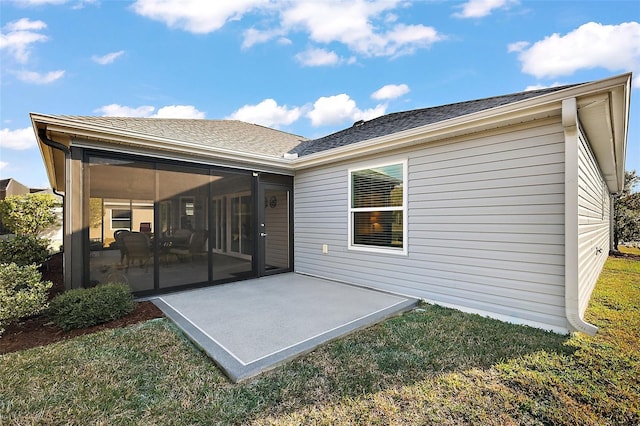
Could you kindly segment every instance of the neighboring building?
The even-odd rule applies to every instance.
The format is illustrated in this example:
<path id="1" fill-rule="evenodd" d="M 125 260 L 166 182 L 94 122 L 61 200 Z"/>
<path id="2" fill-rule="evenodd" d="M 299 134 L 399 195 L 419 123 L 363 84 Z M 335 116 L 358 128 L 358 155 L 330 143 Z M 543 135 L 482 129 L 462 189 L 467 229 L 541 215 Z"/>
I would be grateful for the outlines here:
<path id="1" fill-rule="evenodd" d="M 0 200 L 4 200 L 7 196 L 22 195 L 30 193 L 30 188 L 26 186 L 11 178 L 5 179 L 0 179 Z"/>
<path id="2" fill-rule="evenodd" d="M 63 237 L 62 223 L 63 219 L 63 201 L 61 196 L 55 193 L 50 189 L 30 188 L 11 178 L 0 179 L 0 200 L 4 200 L 8 196 L 24 195 L 32 193 L 38 193 L 43 192 L 52 194 L 59 206 L 54 209 L 59 219 L 60 224 L 44 232 L 41 236 L 50 240 L 50 249 L 53 251 L 58 251 L 62 245 Z M 10 230 L 4 227 L 2 223 L 2 217 L 0 217 L 0 235 L 12 234 Z"/>
<path id="3" fill-rule="evenodd" d="M 52 187 L 65 193 L 65 282 L 68 289 L 109 280 L 114 271 L 125 269 L 133 292 L 146 294 L 293 271 L 412 296 L 466 311 L 561 332 L 578 330 L 593 334 L 596 329 L 581 318 L 610 247 L 611 197 L 623 187 L 631 75 L 626 74 L 599 81 L 537 90 L 424 109 L 389 114 L 314 140 L 239 121 L 125 118 L 31 115 Z M 112 233 L 120 229 L 133 232 L 126 255 Z M 148 237 L 148 244 L 132 246 Z M 137 261 L 144 267 L 128 267 Z"/>

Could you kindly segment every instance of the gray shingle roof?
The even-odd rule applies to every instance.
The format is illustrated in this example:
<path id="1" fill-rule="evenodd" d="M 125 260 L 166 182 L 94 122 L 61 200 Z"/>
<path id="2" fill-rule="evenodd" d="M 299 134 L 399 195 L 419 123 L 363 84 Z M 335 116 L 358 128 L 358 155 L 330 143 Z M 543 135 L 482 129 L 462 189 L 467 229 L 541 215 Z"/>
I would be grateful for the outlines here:
<path id="1" fill-rule="evenodd" d="M 306 140 L 290 151 L 303 156 L 372 139 L 410 129 L 430 124 L 501 106 L 565 89 L 577 85 L 567 85 L 565 86 L 555 87 L 516 93 L 488 98 L 463 102 L 440 106 L 393 113 L 389 114 L 364 122 L 357 122 L 353 126 L 338 132 L 313 140 Z"/>
<path id="2" fill-rule="evenodd" d="M 335 133 L 313 140 L 259 125 L 233 120 L 172 119 L 152 118 L 73 116 L 53 116 L 59 118 L 87 125 L 94 129 L 108 131 L 119 130 L 143 138 L 151 136 L 243 153 L 258 154 L 280 158 L 286 153 L 296 154 L 300 157 L 344 146 L 478 112 L 551 93 L 578 85 L 566 85 L 450 104 L 446 105 L 392 113 L 367 121 L 359 122 L 350 127 Z"/>
<path id="3" fill-rule="evenodd" d="M 108 117 L 73 116 L 57 116 L 55 117 L 71 120 L 105 130 L 120 130 L 143 137 L 148 136 L 164 138 L 174 141 L 190 143 L 211 147 L 246 153 L 259 154 L 281 158 L 283 154 L 291 150 L 306 138 L 266 127 L 235 120 L 170 119 L 153 118 Z"/>

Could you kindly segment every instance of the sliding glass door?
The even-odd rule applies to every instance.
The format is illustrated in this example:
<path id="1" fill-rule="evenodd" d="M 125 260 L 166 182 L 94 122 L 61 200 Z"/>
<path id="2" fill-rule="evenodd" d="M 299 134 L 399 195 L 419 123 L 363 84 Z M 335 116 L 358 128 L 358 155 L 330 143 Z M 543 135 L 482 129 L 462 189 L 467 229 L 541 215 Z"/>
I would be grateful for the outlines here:
<path id="1" fill-rule="evenodd" d="M 209 221 L 208 217 L 209 207 L 209 186 L 212 179 L 208 169 L 202 168 L 158 164 L 156 170 L 159 221 L 162 231 L 154 235 L 154 246 L 157 257 L 156 273 L 160 289 L 171 288 L 192 284 L 205 284 L 209 283 L 208 253 Z"/>
<path id="2" fill-rule="evenodd" d="M 128 283 L 132 291 L 143 294 L 184 287 L 233 281 L 291 269 L 291 185 L 265 185 L 259 180 L 264 177 L 249 172 L 205 166 L 189 165 L 134 157 L 97 153 L 85 155 L 84 179 L 86 195 L 83 206 L 85 253 L 85 277 L 90 285 L 118 281 Z M 267 177 L 292 182 L 290 177 Z"/>

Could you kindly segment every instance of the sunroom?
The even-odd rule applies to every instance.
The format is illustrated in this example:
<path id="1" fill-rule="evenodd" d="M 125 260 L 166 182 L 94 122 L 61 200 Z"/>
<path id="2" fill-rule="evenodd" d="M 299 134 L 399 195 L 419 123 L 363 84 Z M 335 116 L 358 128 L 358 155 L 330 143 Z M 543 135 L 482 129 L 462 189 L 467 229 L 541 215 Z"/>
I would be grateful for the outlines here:
<path id="1" fill-rule="evenodd" d="M 183 146 L 180 155 L 171 152 L 159 141 L 152 147 L 143 147 L 132 139 L 125 146 L 121 135 L 103 134 L 98 137 L 51 131 L 51 120 L 77 127 L 88 121 L 96 128 L 105 118 L 49 117 L 33 115 L 39 129 L 44 159 L 50 159 L 53 166 L 64 167 L 59 188 L 65 188 L 65 223 L 68 229 L 65 233 L 65 281 L 68 288 L 91 286 L 107 282 L 127 282 L 136 295 L 153 294 L 177 289 L 222 283 L 293 270 L 292 211 L 293 178 L 290 172 L 262 165 L 248 170 L 246 161 L 241 165 L 231 158 L 242 160 L 242 151 L 231 156 L 231 149 L 225 149 L 226 159 L 198 158 L 194 145 L 206 150 L 212 123 L 199 120 L 168 120 L 162 123 L 163 130 L 174 129 L 182 138 L 189 137 L 189 151 Z M 235 144 L 241 149 L 255 139 L 264 139 L 263 156 L 283 163 L 282 154 L 301 141 L 296 136 L 241 122 L 217 121 L 218 134 L 228 132 L 227 144 Z M 149 119 L 119 119 L 130 127 L 128 134 L 149 123 Z"/>

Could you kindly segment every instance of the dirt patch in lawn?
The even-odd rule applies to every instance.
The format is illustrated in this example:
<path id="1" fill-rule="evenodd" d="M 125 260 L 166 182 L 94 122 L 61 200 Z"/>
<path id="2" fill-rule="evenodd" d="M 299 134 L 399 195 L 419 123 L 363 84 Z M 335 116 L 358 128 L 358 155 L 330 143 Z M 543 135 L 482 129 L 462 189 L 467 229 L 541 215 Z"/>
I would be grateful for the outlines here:
<path id="1" fill-rule="evenodd" d="M 610 256 L 618 258 L 624 258 L 632 260 L 640 261 L 640 255 L 632 253 L 627 253 L 619 251 L 611 250 L 609 253 Z"/>
<path id="2" fill-rule="evenodd" d="M 70 338 L 103 330 L 128 326 L 151 319 L 163 317 L 163 313 L 150 301 L 137 302 L 133 312 L 122 318 L 109 322 L 90 327 L 65 332 L 52 323 L 46 316 L 40 316 L 28 319 L 8 326 L 0 339 L 0 354 L 8 353 L 45 345 Z M 55 255 L 42 266 L 43 279 L 52 281 L 54 285 L 51 289 L 49 295 L 50 299 L 63 292 L 64 288 L 62 273 L 62 255 Z"/>

